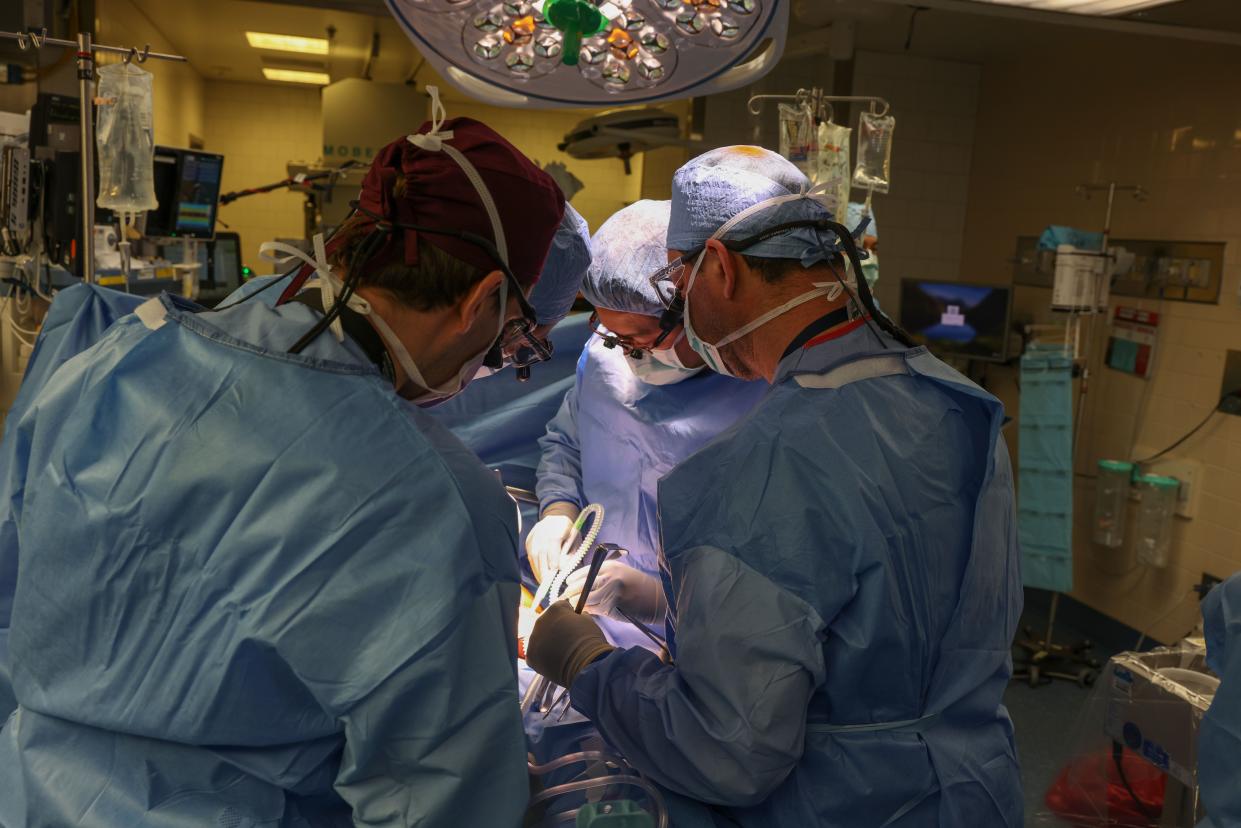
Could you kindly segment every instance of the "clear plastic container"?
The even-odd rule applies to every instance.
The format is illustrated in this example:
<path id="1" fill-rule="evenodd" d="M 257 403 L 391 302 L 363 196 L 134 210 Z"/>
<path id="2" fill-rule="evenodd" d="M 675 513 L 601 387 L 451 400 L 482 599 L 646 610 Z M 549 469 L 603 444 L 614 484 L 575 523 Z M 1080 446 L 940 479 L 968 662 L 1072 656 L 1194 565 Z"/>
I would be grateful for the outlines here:
<path id="1" fill-rule="evenodd" d="M 1099 460 L 1098 465 L 1094 518 L 1093 538 L 1095 543 L 1110 548 L 1118 548 L 1123 545 L 1129 492 L 1133 469 L 1133 463 L 1110 460 Z"/>
<path id="2" fill-rule="evenodd" d="M 134 213 L 153 209 L 158 206 L 154 190 L 153 95 L 151 74 L 129 63 L 117 63 L 99 67 L 98 106 L 96 137 L 100 180 L 97 205 L 117 212 Z"/>
<path id="3" fill-rule="evenodd" d="M 817 140 L 817 132 L 812 110 L 808 106 L 779 104 L 779 152 L 796 166 L 809 178 L 813 178 L 817 172 L 819 150 Z"/>
<path id="4" fill-rule="evenodd" d="M 818 152 L 816 173 L 812 180 L 818 185 L 825 187 L 825 195 L 829 208 L 838 221 L 844 223 L 847 215 L 851 180 L 850 153 L 851 129 L 827 121 L 818 126 Z"/>
<path id="5" fill-rule="evenodd" d="M 1180 483 L 1174 478 L 1156 475 L 1144 475 L 1137 478 L 1136 484 L 1142 498 L 1136 521 L 1135 532 L 1138 559 L 1149 566 L 1163 568 L 1168 566 L 1172 543 L 1173 523 Z"/>
<path id="6" fill-rule="evenodd" d="M 859 119 L 857 163 L 852 182 L 854 187 L 885 194 L 889 192 L 890 182 L 890 164 L 895 118 L 890 115 L 880 116 L 867 112 L 862 112 Z"/>

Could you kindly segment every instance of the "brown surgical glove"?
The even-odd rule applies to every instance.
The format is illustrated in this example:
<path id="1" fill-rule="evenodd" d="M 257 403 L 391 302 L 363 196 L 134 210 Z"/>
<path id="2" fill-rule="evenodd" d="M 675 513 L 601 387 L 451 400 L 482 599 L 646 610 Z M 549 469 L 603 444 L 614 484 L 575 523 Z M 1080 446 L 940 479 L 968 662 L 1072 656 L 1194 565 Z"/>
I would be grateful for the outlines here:
<path id="1" fill-rule="evenodd" d="M 535 624 L 526 649 L 526 664 L 541 675 L 561 686 L 568 688 L 583 669 L 601 655 L 614 649 L 607 641 L 602 632 L 591 616 L 574 612 L 568 601 L 562 600 L 553 604 L 541 614 Z"/>

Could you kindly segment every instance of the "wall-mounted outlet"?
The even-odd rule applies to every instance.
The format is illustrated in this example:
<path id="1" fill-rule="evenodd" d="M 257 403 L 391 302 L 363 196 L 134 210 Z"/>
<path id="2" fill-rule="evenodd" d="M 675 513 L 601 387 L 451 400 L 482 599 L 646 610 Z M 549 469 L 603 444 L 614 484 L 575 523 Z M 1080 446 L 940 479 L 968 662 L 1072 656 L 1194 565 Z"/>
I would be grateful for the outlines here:
<path id="1" fill-rule="evenodd" d="M 1166 456 L 1144 464 L 1142 468 L 1143 473 L 1161 475 L 1176 478 L 1180 483 L 1176 513 L 1181 518 L 1194 519 L 1197 514 L 1200 497 L 1202 474 L 1202 464 L 1198 461 L 1172 456 Z M 1152 448 L 1139 446 L 1136 450 L 1137 456 L 1142 457 L 1153 455 L 1157 450 Z"/>

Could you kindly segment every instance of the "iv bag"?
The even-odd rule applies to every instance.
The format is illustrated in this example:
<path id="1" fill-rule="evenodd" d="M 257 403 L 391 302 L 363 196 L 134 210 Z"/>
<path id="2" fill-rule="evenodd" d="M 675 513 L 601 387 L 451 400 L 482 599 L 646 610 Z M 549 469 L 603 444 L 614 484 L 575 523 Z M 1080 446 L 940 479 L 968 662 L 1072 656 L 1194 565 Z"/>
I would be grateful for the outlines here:
<path id="1" fill-rule="evenodd" d="M 881 193 L 889 192 L 891 145 L 895 122 L 893 115 L 880 116 L 864 111 L 860 117 L 859 125 L 857 165 L 853 175 L 853 186 Z"/>
<path id="2" fill-rule="evenodd" d="M 850 184 L 850 145 L 851 129 L 829 122 L 824 122 L 818 126 L 818 147 L 816 173 L 811 179 L 814 183 L 825 187 L 825 200 L 830 201 L 829 208 L 838 221 L 843 223 L 847 213 Z"/>
<path id="3" fill-rule="evenodd" d="M 814 176 L 818 152 L 817 139 L 812 111 L 807 106 L 779 104 L 779 152 L 802 171 L 809 179 Z"/>
<path id="4" fill-rule="evenodd" d="M 137 212 L 153 209 L 157 206 L 153 178 L 154 149 L 152 119 L 152 75 L 130 63 L 108 64 L 99 68 L 98 101 L 96 136 L 100 181 L 97 206 L 121 212 Z"/>

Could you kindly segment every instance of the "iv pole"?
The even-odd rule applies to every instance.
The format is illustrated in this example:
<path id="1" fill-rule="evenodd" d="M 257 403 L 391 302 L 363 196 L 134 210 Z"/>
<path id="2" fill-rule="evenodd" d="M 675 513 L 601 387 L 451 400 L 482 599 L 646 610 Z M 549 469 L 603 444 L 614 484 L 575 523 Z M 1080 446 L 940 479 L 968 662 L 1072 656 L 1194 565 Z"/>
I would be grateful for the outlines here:
<path id="1" fill-rule="evenodd" d="M 1042 678 L 1056 678 L 1075 681 L 1084 686 L 1093 683 L 1097 662 L 1087 655 L 1091 645 L 1089 641 L 1068 645 L 1054 643 L 1053 635 L 1061 592 L 1054 591 L 1051 598 L 1046 635 L 1042 641 L 1018 641 L 1019 645 L 1031 652 L 1024 670 L 1014 672 L 1014 678 L 1028 678 L 1032 687 L 1040 684 Z M 1071 454 L 1075 470 L 1082 429 L 1082 424 L 1091 373 L 1094 319 L 1104 294 L 1104 280 L 1111 278 L 1110 267 L 1105 266 L 1095 278 L 1095 288 L 1085 315 L 1089 316 L 1086 327 L 1085 347 L 1081 352 L 1081 369 L 1080 386 L 1073 419 L 1073 438 Z M 1077 194 L 1087 199 L 1095 192 L 1107 192 L 1107 205 L 1099 255 L 1110 262 L 1108 248 L 1116 192 L 1128 192 L 1137 201 L 1145 200 L 1148 192 L 1140 185 L 1120 185 L 1113 181 L 1106 184 L 1084 184 L 1074 188 Z M 1074 673 L 1044 669 L 1057 659 L 1068 664 L 1083 664 L 1087 667 Z M 1073 311 L 1071 320 L 1066 325 L 1066 348 L 1069 341 L 1069 329 L 1073 329 L 1074 342 L 1080 339 L 1080 311 Z M 1056 327 L 1052 326 L 1027 326 L 1027 332 Z M 1078 353 L 1075 343 L 1073 353 Z"/>
<path id="2" fill-rule="evenodd" d="M 126 48 L 93 43 L 90 32 L 79 33 L 75 41 L 47 37 L 47 29 L 43 28 L 40 33 L 0 31 L 0 38 L 15 40 L 21 50 L 50 46 L 75 49 L 79 84 L 80 187 L 81 204 L 79 210 L 82 236 L 78 253 L 83 281 L 88 284 L 94 281 L 94 251 L 95 185 L 94 177 L 95 155 L 93 93 L 95 52 L 104 52 L 125 55 L 125 63 L 135 60 L 140 64 L 151 58 L 181 62 L 188 62 L 184 56 L 152 52 L 148 43 L 141 52 L 134 47 Z"/>

